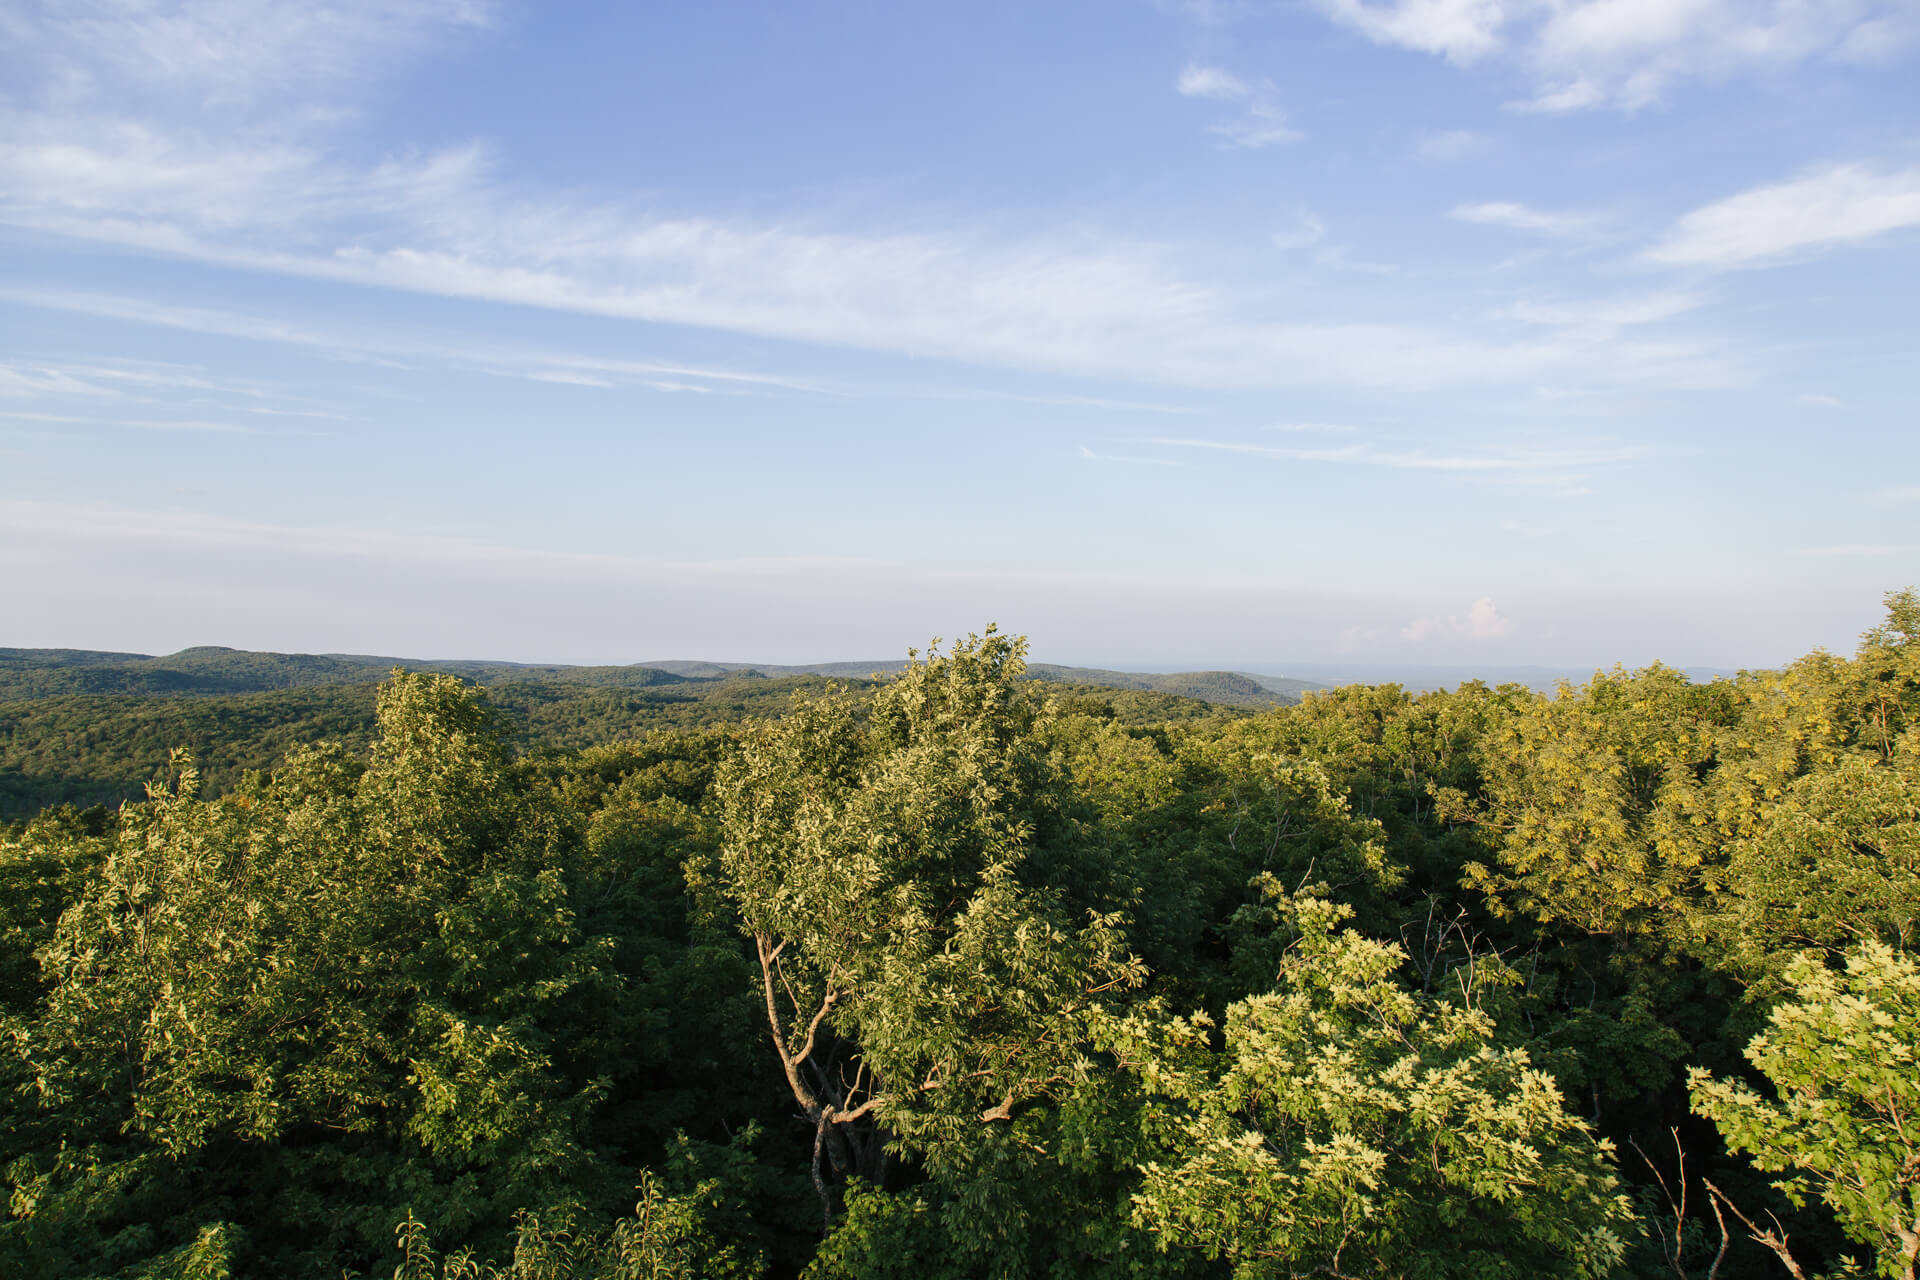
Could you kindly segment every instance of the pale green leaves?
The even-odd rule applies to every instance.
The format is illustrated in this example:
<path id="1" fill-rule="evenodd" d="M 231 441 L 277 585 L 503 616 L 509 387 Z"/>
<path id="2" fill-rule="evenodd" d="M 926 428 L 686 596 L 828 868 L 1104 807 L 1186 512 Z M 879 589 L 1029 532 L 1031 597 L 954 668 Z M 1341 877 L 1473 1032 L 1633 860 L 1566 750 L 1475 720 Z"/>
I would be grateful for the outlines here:
<path id="1" fill-rule="evenodd" d="M 1920 968 L 1911 957 L 1870 941 L 1848 952 L 1845 972 L 1834 971 L 1809 954 L 1786 971 L 1791 995 L 1772 1011 L 1767 1029 L 1748 1043 L 1746 1056 L 1773 1084 L 1776 1097 L 1768 1100 L 1737 1080 L 1717 1080 L 1697 1069 L 1689 1075 L 1694 1109 L 1716 1122 L 1730 1147 L 1749 1154 L 1761 1170 L 1789 1174 L 1776 1184 L 1799 1204 L 1812 1194 L 1828 1204 L 1850 1237 L 1875 1249 L 1879 1276 L 1913 1277 L 1920 1254 Z"/>
<path id="2" fill-rule="evenodd" d="M 1346 910 L 1313 898 L 1288 904 L 1298 941 L 1283 965 L 1275 991 L 1232 1006 L 1217 1051 L 1204 1018 L 1161 1023 L 1138 1015 L 1113 1024 L 1113 1049 L 1148 1091 L 1158 1155 L 1145 1166 L 1134 1217 L 1168 1246 L 1230 1260 L 1238 1275 L 1469 1276 L 1601 1276 L 1620 1260 L 1631 1215 L 1612 1174 L 1606 1147 L 1565 1111 L 1552 1080 L 1530 1067 L 1523 1051 L 1494 1047 L 1492 1024 L 1483 1014 L 1409 992 L 1393 978 L 1404 957 L 1397 947 L 1334 931 Z"/>

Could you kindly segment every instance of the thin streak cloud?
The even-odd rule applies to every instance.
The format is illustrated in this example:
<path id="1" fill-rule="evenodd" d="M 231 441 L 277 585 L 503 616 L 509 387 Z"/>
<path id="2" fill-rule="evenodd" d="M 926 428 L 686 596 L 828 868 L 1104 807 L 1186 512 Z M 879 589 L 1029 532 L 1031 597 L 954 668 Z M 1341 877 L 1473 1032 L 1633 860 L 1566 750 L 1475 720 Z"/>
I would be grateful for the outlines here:
<path id="1" fill-rule="evenodd" d="M 1178 460 L 1131 455 L 1118 455 L 1101 453 L 1083 445 L 1079 452 L 1081 457 L 1088 460 L 1117 463 L 1175 467 L 1185 465 Z"/>
<path id="2" fill-rule="evenodd" d="M 1540 210 L 1516 202 L 1484 202 L 1454 206 L 1449 215 L 1459 221 L 1560 237 L 1582 236 L 1594 229 L 1597 220 L 1590 214 Z"/>
<path id="3" fill-rule="evenodd" d="M 1382 468 L 1456 475 L 1517 487 L 1549 489 L 1571 497 L 1589 492 L 1584 484 L 1590 468 L 1618 466 L 1650 458 L 1654 451 L 1641 446 L 1580 449 L 1523 449 L 1481 452 L 1438 453 L 1420 449 L 1385 449 L 1366 443 L 1320 447 L 1297 447 L 1187 438 L 1155 438 L 1152 444 L 1318 464 Z"/>
<path id="4" fill-rule="evenodd" d="M 255 551 L 334 559 L 397 561 L 423 565 L 475 567 L 513 576 L 561 576 L 575 580 L 644 582 L 655 581 L 696 582 L 712 577 L 781 579 L 796 573 L 827 574 L 869 571 L 887 562 L 855 557 L 775 556 L 701 560 L 664 560 L 511 546 L 464 538 L 341 527 L 300 526 L 248 520 L 201 512 L 137 509 L 105 505 L 0 499 L 0 529 L 72 540 L 150 545 L 160 543 L 244 552 Z"/>
<path id="5" fill-rule="evenodd" d="M 1857 244 L 1920 224 L 1920 168 L 1884 172 L 1863 164 L 1841 164 L 1772 185 L 1755 188 L 1690 212 L 1678 221 L 1661 241 L 1645 252 L 1644 259 L 1660 265 L 1727 269 L 1764 266 L 1845 245 Z"/>

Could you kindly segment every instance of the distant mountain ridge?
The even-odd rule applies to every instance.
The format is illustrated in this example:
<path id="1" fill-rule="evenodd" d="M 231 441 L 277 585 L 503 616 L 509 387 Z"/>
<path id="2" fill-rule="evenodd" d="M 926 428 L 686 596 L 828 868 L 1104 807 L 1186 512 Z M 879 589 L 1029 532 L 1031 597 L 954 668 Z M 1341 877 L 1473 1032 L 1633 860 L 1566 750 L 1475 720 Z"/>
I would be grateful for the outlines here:
<path id="1" fill-rule="evenodd" d="M 680 676 L 646 667 L 582 667 L 483 661 L 418 660 L 368 655 L 330 654 L 287 654 L 202 646 L 163 656 L 66 650 L 0 648 L 0 702 L 75 694 L 198 695 L 249 693 L 316 686 L 361 684 L 381 681 L 393 667 L 450 673 L 481 683 L 548 679 L 592 687 L 632 689 L 683 682 Z"/>
<path id="2" fill-rule="evenodd" d="M 59 696 L 99 694 L 183 696 L 248 693 L 318 686 L 362 684 L 380 680 L 394 667 L 451 674 L 483 684 L 543 682 L 610 690 L 635 690 L 675 684 L 802 676 L 859 679 L 901 670 L 906 660 L 844 661 L 801 665 L 675 660 L 599 666 L 472 660 L 426 660 L 356 654 L 290 654 L 201 646 L 162 656 L 90 650 L 0 648 L 0 702 Z M 1325 686 L 1297 678 L 1230 671 L 1143 673 L 1038 663 L 1028 666 L 1032 679 L 1170 694 L 1224 706 L 1251 708 L 1295 703 L 1305 691 Z"/>

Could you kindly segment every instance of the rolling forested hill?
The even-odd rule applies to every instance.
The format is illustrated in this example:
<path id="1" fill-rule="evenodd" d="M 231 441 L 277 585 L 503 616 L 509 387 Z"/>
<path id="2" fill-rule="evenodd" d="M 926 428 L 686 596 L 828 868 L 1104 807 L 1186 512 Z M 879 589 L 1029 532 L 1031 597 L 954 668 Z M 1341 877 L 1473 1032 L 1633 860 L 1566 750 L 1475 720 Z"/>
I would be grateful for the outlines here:
<path id="1" fill-rule="evenodd" d="M 1261 707 L 1291 704 L 1304 692 L 1329 686 L 1297 678 L 1232 671 L 1211 671 L 1166 673 L 1132 672 L 1034 662 L 1027 667 L 1027 678 L 1063 683 L 1169 694 L 1224 706 Z M 908 665 L 905 659 L 864 662 L 840 662 L 793 666 L 675 660 L 651 661 L 645 666 L 690 678 L 709 678 L 752 673 L 768 676 L 820 675 L 835 678 L 860 677 L 898 672 Z"/>
<path id="2" fill-rule="evenodd" d="M 857 661 L 794 665 L 669 660 L 627 665 L 592 666 L 457 660 L 426 660 L 363 655 L 271 653 L 204 646 L 165 656 L 82 650 L 0 648 L 0 703 L 67 694 L 127 694 L 140 695 L 250 693 L 299 687 L 375 683 L 394 668 L 450 674 L 489 686 L 544 683 L 600 689 L 649 689 L 667 685 L 804 677 L 858 680 L 899 672 L 906 660 Z M 1034 663 L 1027 677 L 1062 683 L 1167 693 L 1222 705 L 1267 706 L 1295 702 L 1302 691 L 1325 687 L 1310 681 L 1237 672 L 1138 673 Z"/>
<path id="3" fill-rule="evenodd" d="M 418 661 L 375 656 L 285 654 L 202 647 L 162 657 L 100 651 L 0 649 L 0 821 L 18 820 L 53 804 L 109 805 L 140 798 L 176 747 L 191 751 L 206 786 L 216 794 L 278 761 L 292 744 L 328 740 L 363 748 L 374 732 L 376 685 L 395 668 L 443 673 L 484 686 L 521 750 L 565 750 L 638 739 L 653 731 L 728 724 L 756 714 L 776 714 L 795 693 L 817 693 L 832 683 L 870 690 L 874 673 L 898 672 L 905 662 L 838 663 L 806 668 L 689 662 L 622 666 L 535 665 L 477 661 Z M 1029 673 L 1075 706 L 1132 724 L 1188 720 L 1298 700 L 1296 691 L 1228 673 L 1147 676 L 1048 665 Z"/>
<path id="4" fill-rule="evenodd" d="M 126 694 L 143 695 L 249 693 L 304 687 L 377 683 L 396 667 L 457 675 L 474 683 L 553 681 L 586 687 L 628 689 L 683 683 L 686 677 L 647 666 L 559 666 L 477 661 L 422 661 L 378 656 L 291 654 L 245 651 L 207 645 L 163 657 L 73 650 L 0 649 L 0 703 L 63 694 Z"/>

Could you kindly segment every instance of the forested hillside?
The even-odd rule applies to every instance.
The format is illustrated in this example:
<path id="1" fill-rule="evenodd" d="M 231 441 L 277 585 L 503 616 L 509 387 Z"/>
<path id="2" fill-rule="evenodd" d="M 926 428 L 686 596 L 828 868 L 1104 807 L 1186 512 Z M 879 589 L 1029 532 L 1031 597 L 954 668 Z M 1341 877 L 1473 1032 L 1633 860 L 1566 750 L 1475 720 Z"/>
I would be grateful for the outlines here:
<path id="1" fill-rule="evenodd" d="M 448 674 L 491 686 L 541 686 L 567 691 L 590 689 L 628 691 L 806 677 L 861 681 L 898 672 L 908 664 L 904 659 L 795 665 L 671 661 L 615 666 L 569 666 L 477 661 L 425 661 L 354 655 L 283 654 L 201 646 L 164 657 L 96 651 L 0 648 L 0 704 L 64 695 L 207 695 L 252 693 L 307 687 L 375 683 L 395 668 Z M 1294 702 L 1302 692 L 1323 687 L 1310 681 L 1237 672 L 1138 673 L 1034 663 L 1026 678 L 1188 697 L 1221 705 L 1264 707 Z"/>
<path id="2" fill-rule="evenodd" d="M 6 706 L 11 786 L 29 804 L 79 780 L 121 786 L 159 743 L 195 746 L 173 756 L 148 798 L 116 808 L 50 808 L 0 840 L 0 1274 L 45 1277 L 1913 1277 L 1920 1256 L 1920 595 L 1888 597 L 1888 615 L 1849 658 L 1817 653 L 1780 670 L 1703 683 L 1661 666 L 1602 674 L 1547 697 L 1517 685 L 1412 695 L 1391 684 L 1311 692 L 1296 705 L 1218 709 L 1151 689 L 1093 689 L 1027 678 L 1022 642 L 986 634 L 911 661 L 882 681 L 685 673 L 637 688 L 476 671 L 399 674 L 286 689 L 33 685 L 36 670 L 126 672 L 123 654 L 63 667 L 21 665 L 32 688 Z"/>
<path id="3" fill-rule="evenodd" d="M 293 745 L 328 739 L 363 748 L 375 734 L 375 696 L 379 680 L 400 664 L 394 659 L 248 652 L 204 647 L 161 658 L 85 651 L 0 649 L 0 822 L 17 821 L 53 804 L 110 805 L 140 797 L 177 746 L 191 751 L 207 794 L 222 794 L 248 771 L 269 768 Z M 520 751 L 564 750 L 629 740 L 654 730 L 731 723 L 753 714 L 777 714 L 794 694 L 824 691 L 830 675 L 853 688 L 871 688 L 870 676 L 904 664 L 824 664 L 824 670 L 783 669 L 771 676 L 752 668 L 678 663 L 711 670 L 682 673 L 649 666 L 577 667 L 446 661 L 417 667 L 483 683 L 509 737 Z M 1133 724 L 1209 717 L 1219 708 L 1281 705 L 1298 697 L 1286 680 L 1256 687 L 1227 672 L 1152 677 L 1053 666 L 1042 673 L 1068 699 L 1090 699 Z M 855 677 L 831 669 L 842 666 L 865 673 Z"/>

